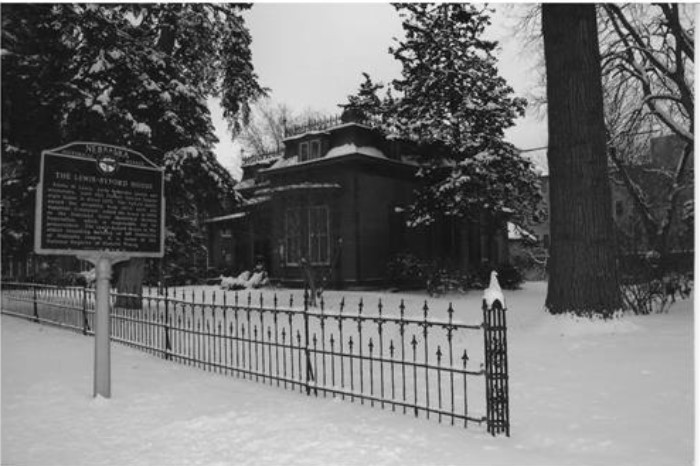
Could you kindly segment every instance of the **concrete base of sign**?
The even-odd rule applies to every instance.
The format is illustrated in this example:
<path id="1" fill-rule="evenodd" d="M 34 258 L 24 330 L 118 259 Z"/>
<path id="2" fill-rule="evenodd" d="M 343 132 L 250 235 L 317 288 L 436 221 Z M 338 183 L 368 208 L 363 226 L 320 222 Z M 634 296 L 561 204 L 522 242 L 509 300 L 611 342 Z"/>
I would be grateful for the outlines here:
<path id="1" fill-rule="evenodd" d="M 78 257 L 94 264 L 96 273 L 96 304 L 94 330 L 95 336 L 94 381 L 94 397 L 101 396 L 105 398 L 111 398 L 111 364 L 110 341 L 110 283 L 112 275 L 112 265 L 118 262 L 129 260 L 129 257 L 107 253 L 99 256 Z"/>

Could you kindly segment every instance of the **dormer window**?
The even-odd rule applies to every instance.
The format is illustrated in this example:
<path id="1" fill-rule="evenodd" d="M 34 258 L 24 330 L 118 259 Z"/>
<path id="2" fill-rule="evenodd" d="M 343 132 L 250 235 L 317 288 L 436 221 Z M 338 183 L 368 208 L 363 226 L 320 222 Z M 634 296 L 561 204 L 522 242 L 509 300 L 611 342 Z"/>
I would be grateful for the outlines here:
<path id="1" fill-rule="evenodd" d="M 318 138 L 313 140 L 300 143 L 299 150 L 299 160 L 303 162 L 304 161 L 316 159 L 321 157 L 321 142 Z"/>
<path id="2" fill-rule="evenodd" d="M 310 141 L 310 159 L 320 158 L 321 156 L 321 144 L 320 140 L 317 139 L 315 140 Z"/>

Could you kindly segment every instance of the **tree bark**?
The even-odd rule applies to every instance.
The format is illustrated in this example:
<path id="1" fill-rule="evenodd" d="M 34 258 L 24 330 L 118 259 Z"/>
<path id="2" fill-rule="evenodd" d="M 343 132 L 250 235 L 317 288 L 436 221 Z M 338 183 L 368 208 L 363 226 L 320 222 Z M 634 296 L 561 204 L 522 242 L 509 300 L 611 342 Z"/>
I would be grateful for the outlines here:
<path id="1" fill-rule="evenodd" d="M 141 258 L 133 258 L 127 262 L 120 264 L 117 268 L 117 283 L 116 287 L 119 294 L 130 294 L 137 295 L 136 297 L 118 296 L 116 300 L 115 307 L 134 309 L 141 309 L 142 284 L 145 272 L 145 259 Z"/>
<path id="2" fill-rule="evenodd" d="M 608 316 L 621 307 L 621 299 L 615 253 L 611 204 L 611 193 L 608 176 L 600 60 L 594 4 L 577 5 L 543 4 L 542 21 L 546 60 L 549 138 L 548 161 L 550 175 L 551 241 L 550 271 L 546 307 L 552 314 L 571 312 L 584 315 L 597 314 Z"/>

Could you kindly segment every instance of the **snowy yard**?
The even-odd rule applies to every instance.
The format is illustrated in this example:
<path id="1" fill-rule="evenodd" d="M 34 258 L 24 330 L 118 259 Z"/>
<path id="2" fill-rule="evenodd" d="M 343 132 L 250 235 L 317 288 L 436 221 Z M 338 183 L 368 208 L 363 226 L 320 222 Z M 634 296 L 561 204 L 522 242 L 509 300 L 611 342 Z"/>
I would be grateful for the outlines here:
<path id="1" fill-rule="evenodd" d="M 22 465 L 183 464 L 402 464 L 665 465 L 692 464 L 694 451 L 693 328 L 692 300 L 678 302 L 667 314 L 642 317 L 630 316 L 606 323 L 551 317 L 541 310 L 547 285 L 529 282 L 521 291 L 508 292 L 511 417 L 511 437 L 492 438 L 477 426 L 467 430 L 346 401 L 309 397 L 298 393 L 178 365 L 120 345 L 112 345 L 112 400 L 92 399 L 92 338 L 6 316 L 2 317 L 2 464 Z M 442 315 L 449 301 L 454 302 L 456 320 L 478 324 L 479 292 L 430 300 L 431 310 Z M 351 302 L 363 296 L 368 303 L 382 297 L 388 308 L 398 305 L 400 294 L 344 293 Z M 423 296 L 405 295 L 411 313 L 418 312 Z M 341 294 L 328 292 L 329 309 Z"/>

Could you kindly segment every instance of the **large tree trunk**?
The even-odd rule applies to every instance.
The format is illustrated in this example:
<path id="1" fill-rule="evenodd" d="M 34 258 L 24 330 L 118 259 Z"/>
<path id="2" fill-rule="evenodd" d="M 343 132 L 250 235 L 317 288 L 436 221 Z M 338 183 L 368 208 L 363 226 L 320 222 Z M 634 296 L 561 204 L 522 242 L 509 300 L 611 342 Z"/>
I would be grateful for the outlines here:
<path id="1" fill-rule="evenodd" d="M 611 208 L 611 193 L 608 178 L 600 62 L 595 8 L 593 4 L 579 5 L 544 4 L 542 10 L 542 23 L 544 38 L 546 63 L 549 137 L 548 160 L 550 176 L 551 248 L 549 283 L 546 306 L 551 313 L 602 314 L 608 316 L 621 307 L 621 300 L 616 263 Z"/>
<path id="2" fill-rule="evenodd" d="M 145 259 L 141 258 L 133 258 L 127 262 L 122 263 L 118 265 L 115 275 L 117 276 L 117 293 L 122 294 L 136 295 L 135 297 L 127 296 L 118 296 L 114 307 L 134 309 L 141 309 L 142 284 L 145 272 Z"/>

